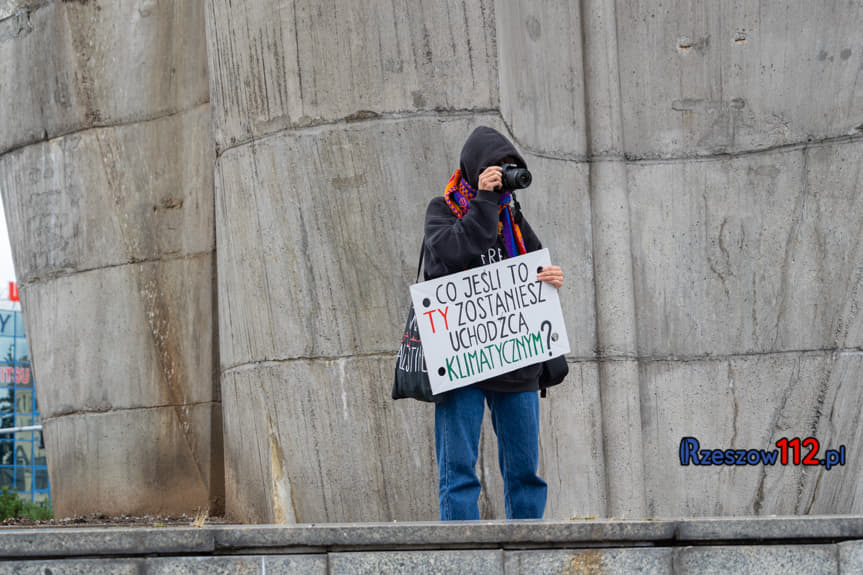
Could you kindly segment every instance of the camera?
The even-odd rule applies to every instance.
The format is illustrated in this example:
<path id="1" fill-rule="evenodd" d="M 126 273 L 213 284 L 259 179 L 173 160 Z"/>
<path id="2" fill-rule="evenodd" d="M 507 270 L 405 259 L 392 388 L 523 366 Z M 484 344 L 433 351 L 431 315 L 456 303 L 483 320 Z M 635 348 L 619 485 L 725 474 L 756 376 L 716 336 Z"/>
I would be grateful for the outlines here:
<path id="1" fill-rule="evenodd" d="M 502 185 L 503 189 L 512 190 L 527 188 L 532 183 L 532 176 L 529 170 L 522 168 L 515 164 L 502 164 Z"/>

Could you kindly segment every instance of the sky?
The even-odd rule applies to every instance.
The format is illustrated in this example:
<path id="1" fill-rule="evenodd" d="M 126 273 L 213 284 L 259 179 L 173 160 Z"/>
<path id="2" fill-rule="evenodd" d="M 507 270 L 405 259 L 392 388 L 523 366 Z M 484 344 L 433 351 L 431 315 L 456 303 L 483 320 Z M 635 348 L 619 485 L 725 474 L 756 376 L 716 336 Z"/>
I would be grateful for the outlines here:
<path id="1" fill-rule="evenodd" d="M 0 197 L 0 299 L 8 299 L 8 282 L 16 280 L 14 271 L 13 262 L 9 240 L 4 208 L 3 209 L 2 197 Z"/>

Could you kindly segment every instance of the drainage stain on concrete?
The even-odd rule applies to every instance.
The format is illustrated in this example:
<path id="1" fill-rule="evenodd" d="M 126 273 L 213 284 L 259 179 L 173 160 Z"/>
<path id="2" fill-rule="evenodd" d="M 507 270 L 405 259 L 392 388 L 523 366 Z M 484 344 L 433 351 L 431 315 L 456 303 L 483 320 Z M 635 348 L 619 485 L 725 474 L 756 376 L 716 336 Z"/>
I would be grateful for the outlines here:
<path id="1" fill-rule="evenodd" d="M 560 575 L 600 575 L 602 567 L 602 551 L 596 550 L 590 550 L 573 554 L 568 561 L 558 573 Z"/>

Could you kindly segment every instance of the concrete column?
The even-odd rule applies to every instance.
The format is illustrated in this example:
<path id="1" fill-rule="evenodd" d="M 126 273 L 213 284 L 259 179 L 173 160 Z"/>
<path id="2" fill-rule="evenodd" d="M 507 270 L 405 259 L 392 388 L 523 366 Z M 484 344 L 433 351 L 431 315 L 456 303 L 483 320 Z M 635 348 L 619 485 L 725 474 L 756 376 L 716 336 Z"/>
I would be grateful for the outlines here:
<path id="1" fill-rule="evenodd" d="M 640 365 L 648 516 L 687 516 L 858 513 L 863 509 L 861 395 L 863 328 L 863 227 L 863 89 L 863 3 L 830 4 L 815 12 L 805 3 L 671 1 L 661 3 L 617 2 L 618 53 L 628 175 L 630 222 Z M 681 465 L 677 456 L 682 437 L 697 437 L 702 449 L 773 450 L 782 438 L 819 441 L 817 460 L 845 445 L 845 466 L 775 464 L 705 466 Z"/>
<path id="2" fill-rule="evenodd" d="M 212 367 L 217 360 L 213 335 L 216 318 L 213 204 L 212 145 L 202 2 L 121 1 L 117 2 L 56 2 L 7 0 L 0 4 L 0 186 L 4 199 L 43 423 L 54 509 L 57 516 L 94 513 L 175 513 L 208 507 L 217 512 L 222 498 L 221 405 Z"/>
<path id="3" fill-rule="evenodd" d="M 227 511 L 232 517 L 251 522 L 300 522 L 435 519 L 437 515 L 432 406 L 390 399 L 396 344 L 403 328 L 421 239 L 424 210 L 431 196 L 439 194 L 455 167 L 461 144 L 478 122 L 501 124 L 489 111 L 497 106 L 493 13 L 490 1 L 416 3 L 264 0 L 252 3 L 207 0 L 207 26 L 217 151 L 216 180 L 220 353 L 225 422 Z"/>
<path id="4" fill-rule="evenodd" d="M 625 161 L 623 151 L 623 133 L 617 51 L 617 28 L 615 0 L 582 0 L 587 143 L 590 171 L 589 181 L 591 204 L 594 277 L 596 300 L 596 328 L 599 369 L 603 440 L 608 516 L 642 518 L 645 510 L 644 477 L 636 328 L 630 238 L 630 214 Z"/>

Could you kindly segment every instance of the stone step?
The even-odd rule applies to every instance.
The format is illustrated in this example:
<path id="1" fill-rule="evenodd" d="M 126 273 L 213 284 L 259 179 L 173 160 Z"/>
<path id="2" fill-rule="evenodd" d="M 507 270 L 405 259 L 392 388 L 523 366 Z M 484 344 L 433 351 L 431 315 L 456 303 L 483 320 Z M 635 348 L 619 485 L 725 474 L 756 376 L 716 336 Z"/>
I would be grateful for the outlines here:
<path id="1" fill-rule="evenodd" d="M 152 573 L 331 574 L 396 573 L 429 574 L 436 573 L 524 575 L 547 573 L 659 574 L 722 573 L 771 574 L 863 574 L 863 516 L 804 516 L 794 517 L 710 518 L 669 520 L 478 521 L 474 522 L 277 525 L 216 525 L 200 527 L 131 527 L 0 529 L 0 575 L 11 573 Z"/>

